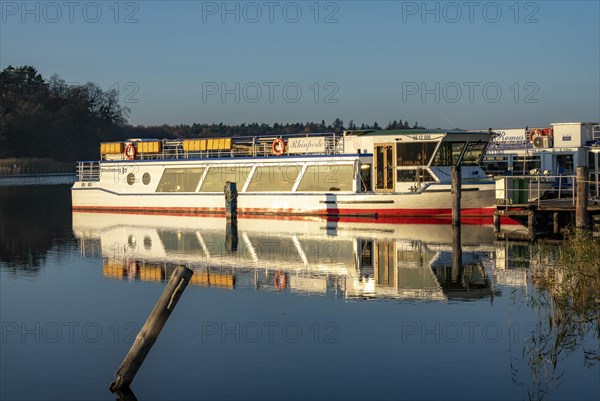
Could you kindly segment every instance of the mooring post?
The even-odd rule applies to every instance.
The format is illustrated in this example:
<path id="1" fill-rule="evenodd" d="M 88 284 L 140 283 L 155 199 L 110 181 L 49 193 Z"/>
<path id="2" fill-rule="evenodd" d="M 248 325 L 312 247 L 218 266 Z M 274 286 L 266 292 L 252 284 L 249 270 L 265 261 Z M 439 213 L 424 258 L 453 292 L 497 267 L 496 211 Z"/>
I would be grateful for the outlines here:
<path id="1" fill-rule="evenodd" d="M 556 234 L 560 234 L 560 229 L 559 212 L 553 212 L 553 233 Z"/>
<path id="2" fill-rule="evenodd" d="M 233 252 L 237 251 L 238 244 L 237 221 L 237 197 L 238 195 L 236 183 L 227 181 L 224 188 L 225 198 L 226 222 L 226 248 L 229 252 Z"/>
<path id="3" fill-rule="evenodd" d="M 457 282 L 462 272 L 462 256 L 461 233 L 461 166 L 452 166 L 451 177 L 452 208 L 453 247 L 452 256 L 452 281 Z"/>
<path id="4" fill-rule="evenodd" d="M 496 210 L 493 215 L 493 222 L 494 232 L 495 234 L 499 234 L 501 230 L 501 221 L 499 212 Z"/>
<path id="5" fill-rule="evenodd" d="M 536 220 L 535 211 L 533 210 L 529 210 L 528 213 L 528 236 L 530 241 L 535 239 L 536 231 Z"/>
<path id="6" fill-rule="evenodd" d="M 191 278 L 193 274 L 193 271 L 183 266 L 178 266 L 173 272 L 162 294 L 136 338 L 131 348 L 115 374 L 117 378 L 110 384 L 110 390 L 114 392 L 129 387 L 142 364 L 152 347 Z"/>
<path id="7" fill-rule="evenodd" d="M 224 188 L 225 198 L 225 210 L 227 219 L 232 219 L 237 218 L 237 196 L 238 198 L 237 186 L 235 182 L 231 182 L 227 181 Z"/>
<path id="8" fill-rule="evenodd" d="M 589 190 L 589 174 L 588 167 L 584 166 L 577 167 L 577 178 L 576 176 L 577 184 L 576 211 L 576 227 L 577 231 L 587 230 L 589 227 L 589 215 L 587 210 L 588 206 Z"/>
<path id="9" fill-rule="evenodd" d="M 453 196 L 452 199 L 452 225 L 460 225 L 461 209 L 461 166 L 452 166 L 451 175 L 451 192 Z"/>

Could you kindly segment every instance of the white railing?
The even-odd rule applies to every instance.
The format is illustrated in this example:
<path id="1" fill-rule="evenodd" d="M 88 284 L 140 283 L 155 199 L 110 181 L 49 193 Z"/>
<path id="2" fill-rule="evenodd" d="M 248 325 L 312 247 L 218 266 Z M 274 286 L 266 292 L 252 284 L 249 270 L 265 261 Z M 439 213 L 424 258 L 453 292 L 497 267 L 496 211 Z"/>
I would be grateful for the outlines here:
<path id="1" fill-rule="evenodd" d="M 140 152 L 136 155 L 135 160 L 168 159 L 220 158 L 225 157 L 281 157 L 274 155 L 272 146 L 275 139 L 279 138 L 283 139 L 287 144 L 287 138 L 298 138 L 309 137 L 312 135 L 302 134 L 295 134 L 295 135 L 255 137 L 232 137 L 232 144 L 230 149 L 209 150 L 201 151 L 185 151 L 183 148 L 183 139 L 171 140 L 156 140 L 161 142 L 161 148 L 160 152 L 154 153 L 146 153 Z M 343 153 L 343 145 L 342 136 L 334 133 L 318 134 L 313 136 L 321 136 L 325 138 L 324 154 L 329 155 Z M 102 155 L 102 160 L 111 160 L 126 161 L 128 160 L 123 153 L 112 155 Z M 207 138 L 189 138 L 192 139 L 209 139 Z"/>
<path id="2" fill-rule="evenodd" d="M 85 161 L 81 162 L 78 162 L 77 167 L 76 173 L 78 178 L 78 181 L 83 182 L 91 182 L 100 180 L 100 171 L 99 162 L 95 161 Z"/>
<path id="3" fill-rule="evenodd" d="M 496 204 L 501 205 L 522 204 L 535 203 L 539 206 L 543 199 L 569 199 L 574 206 L 576 201 L 577 181 L 577 175 L 530 175 L 528 176 L 507 176 L 499 177 L 496 181 Z M 594 171 L 589 173 L 590 179 L 586 182 L 590 185 L 589 194 L 590 200 L 600 200 L 600 172 Z"/>

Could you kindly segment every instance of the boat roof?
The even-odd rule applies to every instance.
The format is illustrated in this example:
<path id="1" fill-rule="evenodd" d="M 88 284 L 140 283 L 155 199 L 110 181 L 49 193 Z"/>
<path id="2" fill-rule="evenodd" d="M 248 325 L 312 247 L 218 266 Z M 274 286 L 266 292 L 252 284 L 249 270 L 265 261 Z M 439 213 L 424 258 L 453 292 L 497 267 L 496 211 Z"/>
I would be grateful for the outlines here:
<path id="1" fill-rule="evenodd" d="M 404 135 L 427 134 L 460 134 L 462 135 L 467 134 L 471 135 L 482 134 L 491 134 L 488 130 L 482 131 L 445 130 L 431 129 L 411 129 L 409 130 L 348 130 L 344 131 L 344 135 L 370 135 L 368 136 L 377 135 Z"/>

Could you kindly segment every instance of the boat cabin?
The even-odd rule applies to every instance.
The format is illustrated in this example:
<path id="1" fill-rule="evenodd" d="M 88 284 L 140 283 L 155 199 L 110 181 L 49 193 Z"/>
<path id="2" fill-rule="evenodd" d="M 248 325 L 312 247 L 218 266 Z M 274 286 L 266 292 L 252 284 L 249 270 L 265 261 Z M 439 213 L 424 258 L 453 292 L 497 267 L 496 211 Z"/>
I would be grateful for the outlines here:
<path id="1" fill-rule="evenodd" d="M 101 158 L 100 162 L 81 162 L 79 166 L 80 181 L 100 181 L 113 187 L 110 181 L 127 183 L 119 186 L 126 192 L 134 192 L 142 189 L 146 192 L 222 192 L 225 181 L 237 182 L 238 192 L 349 192 L 414 193 L 433 183 L 450 183 L 451 166 L 461 165 L 463 180 L 475 182 L 486 178 L 479 165 L 494 134 L 487 132 L 411 130 L 384 131 L 346 131 L 341 134 L 290 135 L 283 137 L 247 137 L 167 140 L 145 139 L 131 139 L 123 142 L 101 143 Z M 126 179 L 118 179 L 110 174 L 124 174 Z"/>

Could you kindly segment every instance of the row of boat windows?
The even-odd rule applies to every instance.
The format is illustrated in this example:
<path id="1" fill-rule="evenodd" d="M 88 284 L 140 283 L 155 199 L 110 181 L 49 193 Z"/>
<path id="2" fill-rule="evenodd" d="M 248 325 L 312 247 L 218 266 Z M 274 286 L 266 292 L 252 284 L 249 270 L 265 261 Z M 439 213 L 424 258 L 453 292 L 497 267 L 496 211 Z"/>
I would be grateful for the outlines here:
<path id="1" fill-rule="evenodd" d="M 397 143 L 396 149 L 397 166 L 420 165 L 428 165 L 433 154 L 438 144 L 437 142 L 416 142 L 414 143 Z M 438 151 L 436 152 L 431 164 L 434 166 L 445 166 L 456 165 L 465 148 L 466 142 L 442 142 Z M 461 164 L 464 166 L 478 166 L 488 143 L 469 143 L 464 153 Z"/>
<path id="2" fill-rule="evenodd" d="M 308 166 L 300 178 L 302 167 L 297 165 L 273 166 L 257 166 L 250 178 L 245 192 L 291 192 L 297 183 L 297 191 L 303 192 L 320 191 L 353 191 L 354 165 L 316 165 Z M 226 182 L 236 182 L 241 192 L 252 171 L 252 167 L 237 166 L 233 167 L 223 166 L 222 167 L 176 168 L 166 168 L 157 186 L 156 192 L 196 192 L 197 187 L 199 192 L 222 192 Z M 134 176 L 131 172 L 127 178 L 128 185 L 133 185 L 136 181 Z M 150 175 L 146 172 L 142 178 L 142 182 L 146 185 L 150 182 Z"/>

